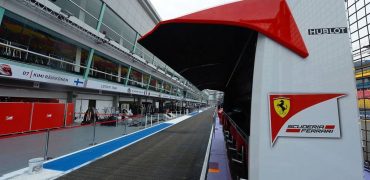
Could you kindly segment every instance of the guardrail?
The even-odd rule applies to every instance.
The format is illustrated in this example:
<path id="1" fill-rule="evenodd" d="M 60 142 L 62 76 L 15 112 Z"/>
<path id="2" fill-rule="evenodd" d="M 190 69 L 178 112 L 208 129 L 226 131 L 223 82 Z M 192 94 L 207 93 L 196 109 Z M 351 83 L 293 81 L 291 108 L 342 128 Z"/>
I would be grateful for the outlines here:
<path id="1" fill-rule="evenodd" d="M 232 120 L 232 118 L 224 112 L 223 113 L 223 114 L 227 119 L 231 125 L 235 128 L 238 134 L 239 134 L 246 144 L 250 143 L 249 142 L 249 136 L 236 124 L 234 120 Z"/>
<path id="2" fill-rule="evenodd" d="M 166 71 L 171 73 L 177 76 L 181 80 L 175 80 L 175 81 L 185 87 L 191 91 L 195 88 L 198 92 L 199 91 L 196 87 L 191 84 L 183 77 L 175 71 L 167 66 L 160 60 L 153 55 L 147 50 L 139 45 L 134 49 L 129 50 L 108 37 L 90 26 L 76 17 L 69 13 L 65 12 L 59 7 L 53 3 L 47 0 L 36 0 L 17 0 L 28 6 L 40 10 L 43 14 L 47 14 L 68 25 L 88 36 L 93 38 L 99 43 L 104 43 L 108 45 L 115 50 L 124 54 L 128 54 L 137 62 L 145 64 L 150 67 L 159 72 L 166 75 Z M 102 22 L 102 25 L 106 27 L 117 36 L 122 37 L 123 41 L 134 47 L 135 42 L 131 42 L 108 26 Z M 85 14 L 92 17 L 96 22 L 98 19 L 82 8 L 72 1 L 68 0 L 78 8 L 85 12 Z M 140 51 L 140 53 L 135 53 L 135 51 Z M 168 79 L 174 80 L 174 79 L 171 77 Z M 188 83 L 182 83 L 186 81 Z"/>
<path id="3" fill-rule="evenodd" d="M 72 60 L 64 59 L 51 54 L 46 55 L 29 50 L 28 47 L 23 46 L 19 44 L 5 40 L 0 38 L 0 56 L 1 56 L 18 61 L 38 66 L 51 67 L 54 69 L 60 70 L 74 74 L 78 74 L 82 75 L 87 68 L 87 67 L 79 64 L 75 64 Z M 127 78 L 126 77 L 118 76 L 117 74 L 109 73 L 98 70 L 94 68 L 90 68 L 90 75 L 95 78 L 101 78 L 105 80 L 117 83 L 124 84 Z M 143 82 L 136 81 L 129 78 L 128 80 L 128 84 L 133 86 L 142 88 L 147 90 L 147 84 Z M 176 95 L 163 88 L 150 86 L 152 90 L 153 89 L 157 91 L 172 95 Z"/>
<path id="4" fill-rule="evenodd" d="M 243 130 L 243 129 L 239 127 L 231 117 L 221 110 L 218 113 L 220 123 L 223 127 L 227 150 L 230 163 L 230 169 L 233 177 L 244 177 L 242 178 L 248 177 L 248 155 L 249 137 Z"/>

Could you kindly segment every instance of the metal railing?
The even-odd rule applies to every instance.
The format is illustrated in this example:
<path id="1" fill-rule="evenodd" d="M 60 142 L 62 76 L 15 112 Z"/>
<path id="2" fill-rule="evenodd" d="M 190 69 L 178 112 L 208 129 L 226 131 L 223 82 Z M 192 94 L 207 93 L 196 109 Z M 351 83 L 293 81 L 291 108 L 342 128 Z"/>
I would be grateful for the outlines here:
<path id="1" fill-rule="evenodd" d="M 226 147 L 228 154 L 229 161 L 231 174 L 233 178 L 241 177 L 245 179 L 248 175 L 248 155 L 249 137 L 242 128 L 238 126 L 232 118 L 224 112 L 222 112 L 221 116 L 225 139 L 226 143 Z"/>
<path id="2" fill-rule="evenodd" d="M 370 110 L 368 108 L 367 104 L 369 100 L 365 92 L 368 87 L 368 82 L 367 82 L 370 78 L 368 75 L 369 63 L 368 61 L 370 49 L 369 47 L 370 33 L 368 26 L 370 23 L 368 19 L 370 16 L 369 8 L 370 6 L 370 2 L 366 0 L 358 0 L 354 1 L 345 1 L 346 8 L 350 35 L 352 46 L 353 59 L 355 67 L 358 93 L 362 98 L 359 97 L 358 102 L 360 110 L 360 118 L 359 123 L 361 124 L 362 134 L 362 143 L 363 147 L 364 163 L 365 169 L 370 169 L 370 146 L 369 141 L 370 135 L 369 130 L 368 119 Z"/>
<path id="3" fill-rule="evenodd" d="M 226 114 L 228 113 L 223 112 L 223 114 L 226 118 L 227 117 L 228 120 L 233 127 L 237 130 L 238 134 L 240 134 L 246 144 L 250 143 L 249 142 L 249 136 L 244 132 L 246 131 L 241 130 L 243 129 L 239 127 L 232 118 L 228 115 Z"/>
<path id="4" fill-rule="evenodd" d="M 143 115 L 129 116 L 124 114 L 107 112 L 109 114 L 98 114 L 98 118 L 88 123 L 81 125 L 81 122 L 76 122 L 70 126 L 42 130 L 19 134 L 4 136 L 0 136 L 0 146 L 3 147 L 0 151 L 0 162 L 9 162 L 9 164 L 0 169 L 0 175 L 26 167 L 28 160 L 37 157 L 42 157 L 46 160 L 58 157 L 92 146 L 142 130 L 156 126 L 183 115 L 177 112 L 177 116 L 168 116 L 163 113 L 159 113 Z M 85 113 L 76 113 L 75 116 L 85 115 Z M 19 148 L 20 143 L 23 146 L 27 145 L 27 148 Z M 9 139 L 13 142 L 9 144 Z"/>
<path id="5" fill-rule="evenodd" d="M 85 28 L 71 21 L 69 18 L 70 15 L 67 15 L 61 12 L 55 12 L 51 9 L 44 5 L 36 1 L 32 0 L 18 0 L 26 5 L 40 10 L 44 13 L 48 14 L 54 17 L 68 25 L 70 25 L 79 31 L 91 37 L 92 37 L 98 41 L 105 42 L 109 42 L 108 38 L 103 38 L 97 35 Z M 141 53 L 146 55 L 149 59 L 149 60 L 145 60 L 145 64 L 149 64 L 149 61 L 151 60 L 156 70 L 159 69 L 164 69 L 172 74 L 173 74 L 182 79 L 182 81 L 183 81 L 187 82 L 185 78 L 184 78 L 176 72 L 167 66 L 157 58 L 154 56 L 143 51 L 146 51 L 139 48 L 135 49 L 141 51 Z M 131 56 L 131 54 L 118 48 L 113 45 L 109 43 L 105 43 L 107 44 L 114 49 L 122 53 L 127 54 Z M 185 87 L 190 89 L 188 90 L 195 91 L 192 89 L 196 89 L 200 94 L 200 91 L 194 86 L 190 84 L 187 84 L 191 86 L 188 86 L 185 84 L 180 83 L 180 85 L 184 86 Z M 131 42 L 122 36 L 120 35 L 111 28 L 102 23 L 102 25 L 104 25 L 109 28 L 113 32 L 121 37 L 126 41 L 131 44 L 136 44 L 132 42 Z M 81 6 L 75 6 L 85 12 L 87 12 L 87 11 L 80 7 Z M 137 59 L 133 57 L 137 62 L 142 63 L 144 63 L 142 61 Z M 97 18 L 93 16 L 89 13 L 87 13 L 88 15 L 93 17 L 96 21 Z M 171 81 L 175 81 L 171 78 L 170 77 Z M 154 63 L 154 61 L 155 60 L 158 62 Z"/>
<path id="6" fill-rule="evenodd" d="M 0 38 L 0 56 L 13 60 L 20 62 L 26 63 L 43 67 L 51 67 L 54 69 L 82 75 L 87 68 L 86 66 L 81 65 L 73 63 L 66 59 L 60 58 L 52 54 L 46 55 L 29 50 L 28 47 L 12 42 Z M 93 77 L 102 79 L 122 84 L 126 81 L 126 77 L 119 76 L 116 74 L 106 72 L 91 68 L 90 71 L 90 76 Z M 146 90 L 148 84 L 130 79 L 128 79 L 129 85 L 135 86 Z M 171 94 L 176 95 L 163 88 L 157 87 L 157 91 L 160 92 L 160 91 L 167 94 Z M 77 70 L 76 69 L 76 67 L 80 68 Z"/>

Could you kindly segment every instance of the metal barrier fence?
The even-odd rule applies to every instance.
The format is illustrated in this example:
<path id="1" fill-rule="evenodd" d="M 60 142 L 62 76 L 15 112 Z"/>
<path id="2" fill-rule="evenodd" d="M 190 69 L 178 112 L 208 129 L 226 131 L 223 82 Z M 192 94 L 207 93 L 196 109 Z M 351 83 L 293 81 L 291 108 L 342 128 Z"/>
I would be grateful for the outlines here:
<path id="1" fill-rule="evenodd" d="M 347 12 L 350 36 L 352 45 L 352 49 L 354 65 L 356 76 L 356 81 L 358 92 L 358 100 L 360 111 L 360 120 L 362 132 L 362 139 L 364 159 L 364 165 L 367 170 L 370 166 L 370 126 L 369 122 L 370 116 L 370 110 L 369 101 L 370 97 L 368 93 L 369 90 L 368 83 L 370 79 L 370 74 L 367 72 L 370 68 L 369 60 L 370 58 L 370 32 L 369 28 L 370 22 L 369 20 L 370 16 L 370 2 L 367 0 L 345 0 Z"/>
<path id="2" fill-rule="evenodd" d="M 36 10 L 44 15 L 47 15 L 64 24 L 70 27 L 74 30 L 81 32 L 91 38 L 93 38 L 99 43 L 104 43 L 108 45 L 115 50 L 121 53 L 126 54 L 131 54 L 137 62 L 140 62 L 151 66 L 155 69 L 166 74 L 169 73 L 169 76 L 175 76 L 178 82 L 184 86 L 188 87 L 190 91 L 199 90 L 195 86 L 191 84 L 179 74 L 165 64 L 142 46 L 136 43 L 138 37 L 134 40 L 128 40 L 128 38 L 123 36 L 114 30 L 109 26 L 103 22 L 102 27 L 106 30 L 107 36 L 95 30 L 91 25 L 84 22 L 77 18 L 67 10 L 58 9 L 56 12 L 55 3 L 52 8 L 48 6 L 54 3 L 47 1 L 21 0 L 17 0 L 28 7 Z M 93 21 L 98 21 L 98 19 L 83 8 L 78 5 L 72 1 L 68 0 L 68 1 L 63 2 L 68 4 L 68 6 L 82 10 L 89 19 Z M 117 75 L 112 74 L 99 71 L 97 74 L 109 75 L 107 76 L 113 77 Z M 122 44 L 119 44 L 117 38 L 116 40 L 110 39 L 113 37 L 119 37 L 123 40 Z M 136 31 L 135 34 L 139 35 Z M 115 82 L 114 78 L 111 79 Z"/>
<path id="3" fill-rule="evenodd" d="M 42 66 L 75 74 L 83 75 L 87 67 L 76 63 L 72 60 L 57 56 L 53 54 L 43 54 L 32 51 L 27 47 L 20 44 L 3 39 L 0 38 L 0 57 L 3 57 L 17 61 L 38 66 Z M 113 73 L 109 73 L 95 69 L 96 68 L 90 68 L 90 75 L 94 78 L 98 78 L 117 83 L 124 84 L 126 81 L 126 75 L 120 75 Z M 141 82 L 133 80 L 131 77 L 127 80 L 129 85 L 134 86 L 145 89 L 147 88 L 148 82 Z M 160 92 L 173 95 L 178 95 L 174 92 L 170 92 L 170 91 L 159 86 L 153 86 L 148 85 L 152 88 L 150 89 Z"/>
<path id="4" fill-rule="evenodd" d="M 230 162 L 230 169 L 234 178 L 248 178 L 248 155 L 249 137 L 235 122 L 231 117 L 221 110 L 218 113 L 220 123 L 223 127 L 224 134 L 225 136 L 226 146 Z"/>

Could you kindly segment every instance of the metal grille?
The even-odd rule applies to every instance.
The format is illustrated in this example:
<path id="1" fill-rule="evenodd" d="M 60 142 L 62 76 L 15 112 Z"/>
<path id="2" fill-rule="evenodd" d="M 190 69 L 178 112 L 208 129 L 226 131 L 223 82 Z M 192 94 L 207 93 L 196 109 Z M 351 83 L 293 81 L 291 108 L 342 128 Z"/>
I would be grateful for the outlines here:
<path id="1" fill-rule="evenodd" d="M 370 38 L 370 0 L 345 0 L 345 4 L 347 9 L 348 20 L 352 45 L 352 49 L 354 65 L 356 76 L 356 84 L 357 88 L 358 102 L 360 114 L 360 120 L 362 132 L 362 139 L 365 168 L 369 170 L 370 160 L 370 145 L 369 141 L 370 137 L 370 93 L 370 44 L 369 46 Z"/>

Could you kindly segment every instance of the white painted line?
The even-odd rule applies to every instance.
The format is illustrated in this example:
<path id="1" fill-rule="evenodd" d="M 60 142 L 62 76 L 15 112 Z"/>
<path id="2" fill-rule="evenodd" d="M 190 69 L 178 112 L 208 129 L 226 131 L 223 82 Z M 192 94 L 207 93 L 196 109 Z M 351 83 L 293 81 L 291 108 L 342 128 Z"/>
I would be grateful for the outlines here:
<path id="1" fill-rule="evenodd" d="M 63 158 L 72 154 L 73 154 L 89 149 L 94 148 L 94 147 L 102 145 L 118 139 L 134 134 L 140 132 L 144 130 L 147 130 L 148 128 L 144 129 L 142 129 L 131 133 L 129 134 L 124 135 L 110 140 L 100 143 L 94 146 L 92 146 L 76 151 L 59 157 L 54 159 L 48 160 L 50 161 L 45 161 L 44 163 L 56 161 L 57 160 Z M 173 123 L 177 124 L 179 122 L 175 122 L 179 120 L 176 119 L 184 118 L 185 117 L 180 117 L 169 121 L 163 122 L 166 123 Z M 159 125 L 160 124 L 158 124 L 155 125 L 151 127 L 155 127 Z M 186 119 L 192 116 L 187 116 L 185 119 Z M 184 119 L 182 120 L 181 121 L 185 120 Z M 159 123 L 161 124 L 163 123 Z M 151 128 L 150 126 L 149 128 Z"/>
<path id="2" fill-rule="evenodd" d="M 163 122 L 164 123 L 172 124 L 167 127 L 158 131 L 143 137 L 124 146 L 123 146 L 100 157 L 98 157 L 92 160 L 65 172 L 61 171 L 57 171 L 48 169 L 43 169 L 41 172 L 37 173 L 37 178 L 35 178 L 39 180 L 46 179 L 55 179 L 61 176 L 69 173 L 73 171 L 89 164 L 97 160 L 107 156 L 124 148 L 133 144 L 146 138 L 162 131 L 175 125 L 180 122 L 181 122 L 193 116 L 184 115 L 186 116 L 184 116 L 167 121 Z M 19 177 L 22 177 L 19 179 L 30 179 L 32 180 L 34 175 L 31 175 L 27 173 L 28 169 L 28 167 L 21 169 L 4 175 L 0 177 L 0 180 L 15 179 Z M 132 133 L 118 137 L 108 141 L 98 144 L 99 145 L 89 147 L 73 152 L 45 162 L 44 163 L 52 162 L 70 155 L 89 149 L 96 147 L 127 136 L 149 129 L 150 128 L 145 128 L 147 129 L 142 129 Z M 159 123 L 151 127 L 155 127 L 163 123 Z M 43 174 L 46 173 L 44 178 Z"/>
<path id="3" fill-rule="evenodd" d="M 210 156 L 211 145 L 213 134 L 214 125 L 212 125 L 212 129 L 211 130 L 208 144 L 205 157 L 204 160 L 201 174 L 200 179 L 201 180 L 205 180 L 208 169 L 207 167 L 208 167 L 209 156 Z"/>
<path id="4" fill-rule="evenodd" d="M 0 179 L 3 180 L 26 180 L 24 179 L 30 180 L 49 179 L 53 178 L 63 172 L 59 171 L 58 171 L 46 169 L 42 169 L 42 171 L 38 173 L 30 174 L 28 174 L 28 168 L 26 168 L 10 173 L 6 176 L 1 177 Z"/>
<path id="5" fill-rule="evenodd" d="M 59 177 L 69 173 L 78 169 L 82 167 L 92 163 L 98 160 L 116 152 L 129 146 L 146 138 L 156 134 L 175 125 L 179 122 L 186 120 L 186 119 L 190 117 L 182 117 L 181 116 L 182 120 L 172 124 L 165 128 L 153 133 L 143 137 L 126 145 L 119 148 L 115 150 L 103 155 L 104 156 L 98 157 L 92 160 L 74 168 L 70 170 L 63 172 L 61 172 L 61 174 L 55 177 L 54 177 L 50 179 L 55 179 Z M 178 119 L 180 119 L 179 117 Z"/>

